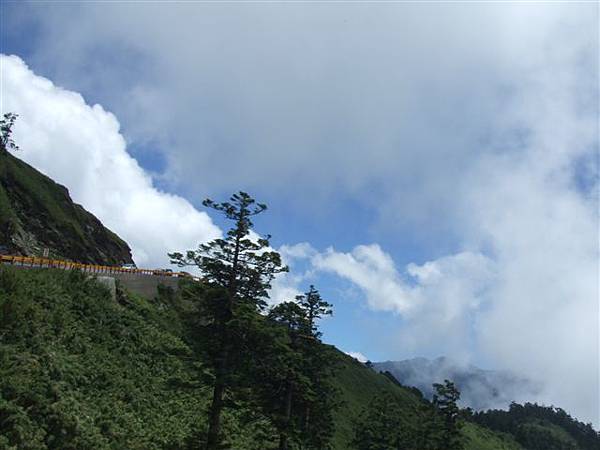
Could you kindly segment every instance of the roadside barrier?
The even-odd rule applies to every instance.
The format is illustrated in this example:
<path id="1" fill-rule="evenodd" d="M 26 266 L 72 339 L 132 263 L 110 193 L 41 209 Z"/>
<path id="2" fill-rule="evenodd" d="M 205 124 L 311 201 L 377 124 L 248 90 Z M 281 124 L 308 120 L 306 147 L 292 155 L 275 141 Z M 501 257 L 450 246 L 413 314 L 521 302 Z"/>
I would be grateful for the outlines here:
<path id="1" fill-rule="evenodd" d="M 78 263 L 68 261 L 52 259 L 40 257 L 33 257 L 6 255 L 0 255 L 0 263 L 33 268 L 56 268 L 68 270 L 80 270 L 89 273 L 111 274 L 122 273 L 129 273 L 139 275 L 144 275 L 159 276 L 188 278 L 196 280 L 198 279 L 185 272 L 171 272 L 160 269 L 148 269 L 126 268 L 115 266 L 108 266 Z"/>

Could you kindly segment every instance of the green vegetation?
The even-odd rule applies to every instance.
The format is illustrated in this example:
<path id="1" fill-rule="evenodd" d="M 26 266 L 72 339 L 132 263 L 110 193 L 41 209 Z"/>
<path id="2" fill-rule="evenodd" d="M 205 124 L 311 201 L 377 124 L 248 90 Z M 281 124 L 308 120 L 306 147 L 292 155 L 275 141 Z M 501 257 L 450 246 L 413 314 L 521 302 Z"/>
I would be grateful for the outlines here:
<path id="1" fill-rule="evenodd" d="M 338 361 L 335 379 L 336 383 L 340 389 L 342 406 L 336 412 L 335 418 L 336 428 L 333 441 L 334 447 L 340 449 L 353 448 L 352 442 L 355 436 L 357 422 L 364 414 L 364 408 L 375 398 L 381 395 L 392 394 L 403 410 L 403 421 L 409 426 L 419 420 L 419 413 L 422 406 L 422 399 L 412 393 L 410 389 L 400 386 L 386 376 L 376 373 L 354 359 L 337 351 L 332 347 L 327 347 L 331 349 L 332 357 Z"/>
<path id="2" fill-rule="evenodd" d="M 9 112 L 4 114 L 2 119 L 0 119 L 0 152 L 6 152 L 9 150 L 15 151 L 19 150 L 19 148 L 14 141 L 12 137 L 12 129 L 18 115 L 11 112 Z"/>
<path id="3" fill-rule="evenodd" d="M 97 218 L 72 201 L 66 188 L 56 183 L 27 164 L 5 151 L 0 151 L 0 245 L 6 248 L 10 253 L 31 256 L 42 256 L 43 250 L 48 247 L 50 256 L 85 263 L 116 265 L 132 261 L 129 246 L 109 230 L 105 228 Z"/>
<path id="4" fill-rule="evenodd" d="M 203 416 L 203 386 L 193 383 L 196 370 L 194 354 L 178 334 L 177 320 L 174 311 L 129 295 L 121 295 L 117 304 L 103 287 L 78 272 L 53 270 L 24 270 L 0 268 L 0 449 L 144 449 L 181 448 Z"/>
<path id="5" fill-rule="evenodd" d="M 467 450 L 525 450 L 511 435 L 492 431 L 483 427 L 474 424 L 466 421 L 461 431 L 463 437 L 464 449 Z"/>
<path id="6" fill-rule="evenodd" d="M 462 423 L 459 419 L 459 409 L 457 403 L 460 397 L 460 393 L 453 382 L 446 379 L 443 384 L 435 383 L 433 386 L 436 391 L 433 397 L 433 405 L 440 413 L 443 419 L 443 424 L 441 428 L 441 441 L 437 447 L 441 450 L 460 450 L 463 448 L 460 430 Z"/>
<path id="7" fill-rule="evenodd" d="M 527 403 L 523 405 L 512 403 L 508 411 L 496 410 L 476 413 L 470 416 L 470 420 L 494 430 L 512 434 L 523 447 L 529 450 L 570 450 L 574 449 L 589 450 L 597 450 L 600 446 L 600 433 L 596 432 L 590 424 L 585 424 L 574 419 L 562 409 Z"/>
<path id="8" fill-rule="evenodd" d="M 279 450 L 286 450 L 292 446 L 303 448 L 326 448 L 334 431 L 333 414 L 336 408 L 336 390 L 331 384 L 331 376 L 334 372 L 334 366 L 328 352 L 320 342 L 321 334 L 316 323 L 322 316 L 332 314 L 331 305 L 323 299 L 313 285 L 306 294 L 296 297 L 296 301 L 286 301 L 270 309 L 268 316 L 269 321 L 277 325 L 285 333 L 280 336 L 284 339 L 275 339 L 271 348 L 271 362 L 268 369 L 257 385 L 267 387 L 261 393 L 273 420 L 279 431 Z"/>
<path id="9" fill-rule="evenodd" d="M 120 290 L 114 302 L 104 287 L 78 272 L 54 270 L 23 270 L 4 266 L 0 272 L 0 449 L 197 449 L 206 428 L 212 389 L 213 371 L 205 358 L 210 344 L 198 331 L 197 320 L 201 309 L 209 302 L 210 288 L 198 283 L 184 282 L 177 293 L 164 288 L 156 299 L 149 301 Z M 414 429 L 421 425 L 424 410 L 432 407 L 411 389 L 400 386 L 385 375 L 376 373 L 333 347 L 321 344 L 322 352 L 336 367 L 331 383 L 339 407 L 332 410 L 334 430 L 330 448 L 342 450 L 353 449 L 354 427 L 373 398 L 390 396 L 397 402 L 403 428 Z M 266 410 L 256 403 L 257 394 L 246 383 L 231 389 L 225 397 L 222 424 L 229 448 L 263 450 L 279 446 L 279 434 Z M 521 446 L 510 436 L 467 421 L 461 430 L 465 450 L 522 450 L 529 447 Z M 553 430 L 572 435 L 567 429 L 553 423 Z M 264 316 L 255 315 L 258 321 L 266 320 Z"/>

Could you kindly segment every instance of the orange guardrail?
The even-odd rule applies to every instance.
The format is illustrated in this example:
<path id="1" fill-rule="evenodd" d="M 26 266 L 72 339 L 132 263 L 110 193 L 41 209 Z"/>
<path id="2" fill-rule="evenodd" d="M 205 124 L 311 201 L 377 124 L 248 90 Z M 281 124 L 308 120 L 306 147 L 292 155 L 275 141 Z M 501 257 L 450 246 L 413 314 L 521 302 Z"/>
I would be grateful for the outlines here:
<path id="1" fill-rule="evenodd" d="M 9 264 L 27 267 L 71 269 L 75 269 L 90 273 L 105 273 L 109 274 L 122 273 L 128 273 L 142 275 L 164 276 L 173 277 L 182 277 L 198 279 L 185 272 L 171 272 L 160 269 L 149 269 L 127 268 L 115 266 L 109 266 L 78 263 L 68 261 L 39 257 L 16 256 L 10 255 L 0 255 L 0 263 Z"/>

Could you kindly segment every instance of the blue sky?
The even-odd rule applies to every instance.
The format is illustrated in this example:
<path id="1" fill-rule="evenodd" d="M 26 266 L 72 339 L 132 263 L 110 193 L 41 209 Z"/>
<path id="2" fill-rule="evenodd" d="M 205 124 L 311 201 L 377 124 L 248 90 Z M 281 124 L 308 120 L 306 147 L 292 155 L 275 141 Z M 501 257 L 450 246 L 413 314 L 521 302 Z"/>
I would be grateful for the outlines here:
<path id="1" fill-rule="evenodd" d="M 347 351 L 360 352 L 374 360 L 444 355 L 481 366 L 514 370 L 545 382 L 542 401 L 564 404 L 585 419 L 597 420 L 598 408 L 588 393 L 598 393 L 598 5 L 591 3 L 374 3 L 48 3 L 2 2 L 1 54 L 17 56 L 3 59 L 2 110 L 16 110 L 21 116 L 15 133 L 23 150 L 19 155 L 70 188 L 72 196 L 130 242 L 139 265 L 164 266 L 166 252 L 215 236 L 226 224 L 201 212 L 204 197 L 222 199 L 241 188 L 270 206 L 256 222 L 256 231 L 270 233 L 293 269 L 277 286 L 274 299 L 302 292 L 313 282 L 335 306 L 335 316 L 323 322 L 324 339 Z M 582 389 L 568 392 L 561 383 L 568 376 Z M 580 366 L 577 376 L 566 368 Z"/>

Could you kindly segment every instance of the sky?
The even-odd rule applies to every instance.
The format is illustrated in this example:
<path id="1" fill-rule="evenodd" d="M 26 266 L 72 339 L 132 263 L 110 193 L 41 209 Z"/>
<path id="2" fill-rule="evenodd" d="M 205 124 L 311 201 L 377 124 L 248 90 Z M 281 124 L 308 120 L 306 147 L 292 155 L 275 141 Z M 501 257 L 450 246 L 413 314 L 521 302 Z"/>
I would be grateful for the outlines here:
<path id="1" fill-rule="evenodd" d="M 270 207 L 255 223 L 256 233 L 268 234 L 292 270 L 275 281 L 271 302 L 289 300 L 313 283 L 334 306 L 334 316 L 321 322 L 325 340 L 358 357 L 376 361 L 443 356 L 485 368 L 510 370 L 540 382 L 543 387 L 537 398 L 521 398 L 558 405 L 585 421 L 600 425 L 599 244 L 599 12 L 597 3 L 525 3 L 205 2 L 5 2 L 1 4 L 0 110 L 20 114 L 13 134 L 21 150 L 16 155 L 69 188 L 72 197 L 128 242 L 139 267 L 167 267 L 167 252 L 188 249 L 220 235 L 229 225 L 200 204 L 205 197 L 221 200 L 242 189 Z"/>

